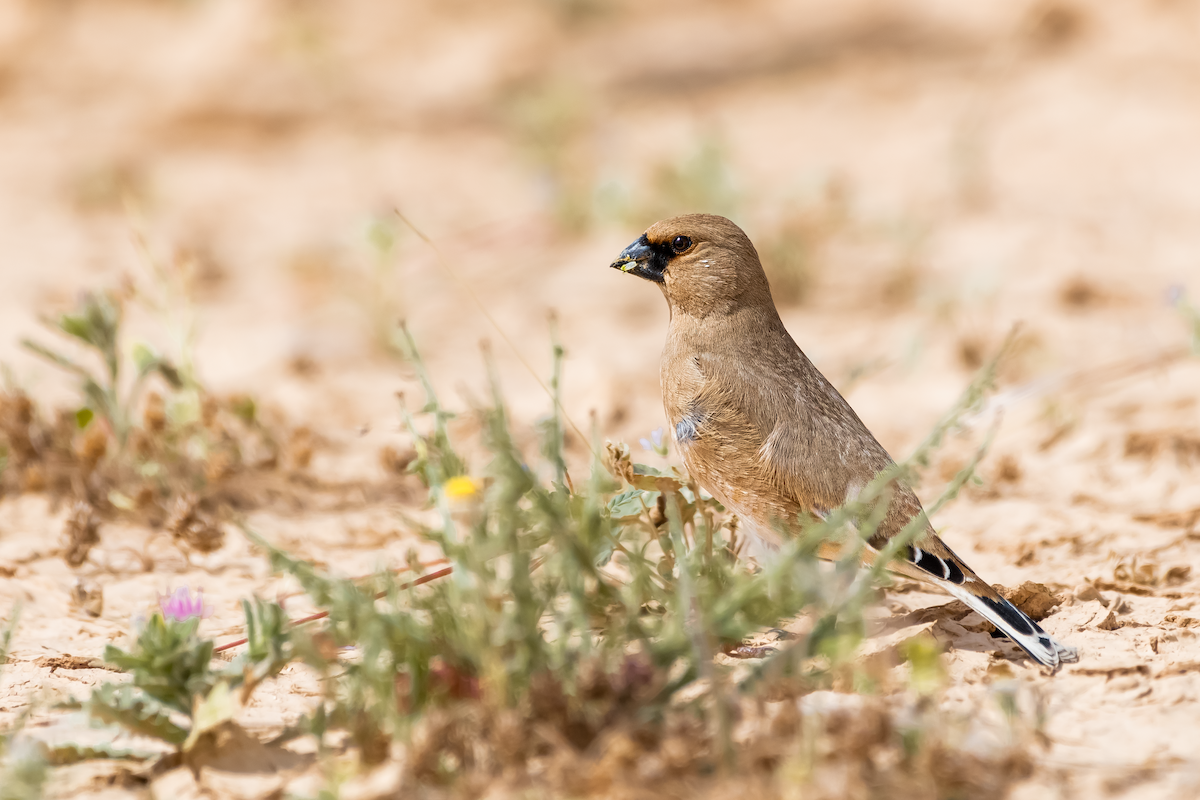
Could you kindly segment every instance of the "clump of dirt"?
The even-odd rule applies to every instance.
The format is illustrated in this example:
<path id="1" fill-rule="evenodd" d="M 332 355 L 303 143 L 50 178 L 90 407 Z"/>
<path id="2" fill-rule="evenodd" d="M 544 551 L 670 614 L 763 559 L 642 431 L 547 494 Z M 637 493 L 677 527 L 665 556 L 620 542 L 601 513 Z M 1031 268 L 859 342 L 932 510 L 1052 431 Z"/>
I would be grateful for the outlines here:
<path id="1" fill-rule="evenodd" d="M 64 526 L 64 558 L 69 565 L 77 567 L 85 561 L 91 549 L 100 542 L 99 531 L 100 523 L 94 508 L 85 501 L 78 501 L 73 506 Z"/>
<path id="2" fill-rule="evenodd" d="M 1192 566 L 1184 564 L 1172 566 L 1164 569 L 1157 561 L 1135 557 L 1120 560 L 1113 569 L 1113 577 L 1115 581 L 1150 587 L 1162 585 L 1178 585 L 1187 581 L 1191 575 Z"/>
<path id="3" fill-rule="evenodd" d="M 1004 454 L 999 457 L 993 470 L 994 479 L 999 483 L 1004 484 L 1014 484 L 1020 482 L 1023 476 L 1023 472 L 1019 461 L 1015 455 L 1010 453 Z"/>
<path id="4" fill-rule="evenodd" d="M 1043 584 L 1030 581 L 1026 581 L 1017 587 L 1009 589 L 998 585 L 994 587 L 1007 599 L 1033 620 L 1038 621 L 1044 620 L 1057 608 L 1063 603 L 1064 599 L 1061 594 L 1053 592 Z"/>
<path id="5" fill-rule="evenodd" d="M 653 797 L 670 795 L 686 784 L 689 796 L 710 798 L 741 797 L 751 790 L 775 797 L 781 786 L 803 779 L 807 798 L 877 796 L 902 799 L 937 796 L 1004 797 L 1014 783 L 1030 775 L 1034 764 L 1026 746 L 1015 744 L 966 749 L 962 746 L 972 723 L 943 717 L 925 700 L 899 695 L 889 699 L 825 691 L 760 693 L 760 698 L 727 697 L 730 725 L 725 741 L 704 720 L 715 709 L 679 707 L 651 720 L 637 714 L 637 695 L 654 690 L 654 670 L 647 665 L 590 681 L 569 696 L 550 677 L 522 708 L 496 711 L 477 703 L 461 703 L 430 713 L 418 726 L 407 755 L 401 791 L 417 792 L 441 785 L 460 797 L 481 797 L 503 787 L 503 793 L 543 792 L 576 797 Z"/>
<path id="6" fill-rule="evenodd" d="M 396 474 L 406 474 L 410 465 L 417 459 L 417 453 L 413 448 L 399 449 L 392 445 L 384 445 L 379 452 L 379 460 L 380 464 L 386 472 Z"/>
<path id="7" fill-rule="evenodd" d="M 175 498 L 164 528 L 184 549 L 201 553 L 210 553 L 220 548 L 224 541 L 225 535 L 223 529 L 217 525 L 210 515 L 201 510 L 200 498 L 195 494 L 189 493 Z"/>
<path id="8" fill-rule="evenodd" d="M 966 369 L 970 371 L 978 370 L 983 364 L 989 352 L 988 347 L 989 343 L 978 336 L 965 336 L 958 341 L 957 354 L 959 363 Z"/>
<path id="9" fill-rule="evenodd" d="M 1046 52 L 1055 51 L 1075 42 L 1087 31 L 1089 20 L 1085 12 L 1074 5 L 1054 0 L 1044 0 L 1033 5 L 1027 13 L 1023 26 L 1023 31 L 1026 41 L 1035 49 Z"/>
<path id="10" fill-rule="evenodd" d="M 1200 463 L 1200 433 L 1189 430 L 1169 430 L 1133 431 L 1126 435 L 1124 446 L 1124 453 L 1127 457 L 1151 460 L 1162 454 L 1171 454 L 1179 465 L 1189 467 Z"/>
<path id="11" fill-rule="evenodd" d="M 81 610 L 89 616 L 94 618 L 102 616 L 104 609 L 104 600 L 103 587 L 98 582 L 80 577 L 76 581 L 72 588 L 70 595 L 70 601 L 72 608 Z"/>
<path id="12" fill-rule="evenodd" d="M 1080 310 L 1093 308 L 1102 304 L 1107 301 L 1107 294 L 1091 280 L 1081 276 L 1075 276 L 1062 285 L 1059 290 L 1059 301 L 1063 307 L 1075 310 Z"/>

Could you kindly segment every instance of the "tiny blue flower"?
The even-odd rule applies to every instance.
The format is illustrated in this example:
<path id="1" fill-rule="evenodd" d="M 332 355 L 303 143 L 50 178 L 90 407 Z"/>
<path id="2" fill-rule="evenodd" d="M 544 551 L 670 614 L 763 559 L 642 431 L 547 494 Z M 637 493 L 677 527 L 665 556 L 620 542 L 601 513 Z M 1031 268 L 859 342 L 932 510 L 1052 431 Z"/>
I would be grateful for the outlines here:
<path id="1" fill-rule="evenodd" d="M 664 429 L 660 427 L 651 432 L 649 439 L 642 437 L 639 441 L 643 449 L 649 451 L 653 451 L 664 457 L 667 455 L 667 448 L 664 442 Z"/>

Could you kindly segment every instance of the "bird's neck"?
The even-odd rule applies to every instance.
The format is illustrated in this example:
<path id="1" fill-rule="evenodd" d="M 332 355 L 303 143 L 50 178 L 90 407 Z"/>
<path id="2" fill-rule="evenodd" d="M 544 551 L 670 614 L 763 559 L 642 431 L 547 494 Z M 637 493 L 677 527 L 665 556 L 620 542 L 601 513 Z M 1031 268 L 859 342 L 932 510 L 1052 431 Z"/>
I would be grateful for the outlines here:
<path id="1" fill-rule="evenodd" d="M 749 304 L 736 307 L 728 311 L 709 313 L 699 316 L 688 313 L 678 308 L 672 308 L 668 334 L 668 348 L 682 347 L 691 352 L 717 352 L 735 348 L 743 350 L 761 340 L 777 337 L 782 330 L 786 336 L 786 329 L 773 305 Z"/>

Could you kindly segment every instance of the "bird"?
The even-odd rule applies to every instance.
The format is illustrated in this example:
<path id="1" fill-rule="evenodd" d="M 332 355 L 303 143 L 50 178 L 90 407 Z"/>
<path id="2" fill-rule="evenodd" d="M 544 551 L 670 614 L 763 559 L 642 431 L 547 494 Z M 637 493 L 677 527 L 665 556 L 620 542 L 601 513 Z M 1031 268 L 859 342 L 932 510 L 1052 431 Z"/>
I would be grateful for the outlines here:
<path id="1" fill-rule="evenodd" d="M 688 472 L 698 485 L 738 517 L 740 531 L 758 539 L 768 550 L 780 548 L 788 531 L 796 532 L 804 519 L 824 519 L 835 509 L 856 499 L 877 475 L 895 465 L 891 457 L 844 398 L 797 346 L 778 315 L 758 253 L 745 232 L 729 219 L 711 214 L 687 214 L 656 222 L 622 252 L 611 267 L 659 285 L 671 315 L 659 373 L 665 410 L 674 440 Z M 980 578 L 936 533 L 911 486 L 896 480 L 881 521 L 865 542 L 863 560 L 869 563 L 912 520 L 920 515 L 925 529 L 888 564 L 891 571 L 940 588 L 980 614 L 1039 663 L 1053 670 L 1079 658 L 1076 650 L 1053 639 L 1040 626 Z M 818 552 L 824 558 L 835 558 L 833 542 Z"/>

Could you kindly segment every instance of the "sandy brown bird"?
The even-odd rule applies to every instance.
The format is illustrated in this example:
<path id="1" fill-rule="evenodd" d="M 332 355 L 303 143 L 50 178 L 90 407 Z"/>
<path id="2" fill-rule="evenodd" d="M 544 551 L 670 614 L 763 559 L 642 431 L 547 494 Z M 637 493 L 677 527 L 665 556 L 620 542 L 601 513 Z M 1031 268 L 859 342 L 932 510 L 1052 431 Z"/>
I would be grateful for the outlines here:
<path id="1" fill-rule="evenodd" d="M 670 324 L 661 367 L 661 382 L 666 413 L 689 474 L 728 509 L 737 514 L 743 530 L 772 548 L 807 515 L 821 516 L 855 498 L 875 476 L 894 462 L 846 401 L 797 346 L 778 316 L 757 252 L 743 230 L 719 215 L 691 214 L 654 223 L 611 266 L 658 284 L 670 308 Z M 940 587 L 986 618 L 1042 665 L 1057 668 L 1061 662 L 1077 660 L 1076 651 L 1053 640 L 1041 627 L 986 584 L 940 539 L 927 521 L 925 530 L 889 567 L 896 572 Z M 909 486 L 896 485 L 884 519 L 866 544 L 869 561 L 923 509 Z"/>

